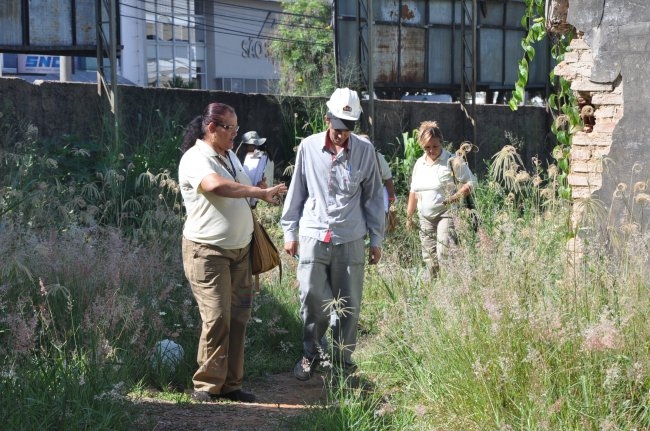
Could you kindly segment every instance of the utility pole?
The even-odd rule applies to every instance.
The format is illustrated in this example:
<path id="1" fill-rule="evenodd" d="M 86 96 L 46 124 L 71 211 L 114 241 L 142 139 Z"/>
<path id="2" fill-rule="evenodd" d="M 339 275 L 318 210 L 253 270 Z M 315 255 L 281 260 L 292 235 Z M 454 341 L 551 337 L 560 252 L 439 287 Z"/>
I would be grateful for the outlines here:
<path id="1" fill-rule="evenodd" d="M 375 97 L 374 92 L 374 71 L 373 64 L 374 60 L 373 56 L 374 48 L 374 42 L 373 31 L 374 25 L 373 4 L 373 0 L 368 0 L 368 16 L 367 20 L 368 42 L 368 87 L 370 111 L 368 123 L 370 127 L 369 135 L 370 135 L 371 142 L 375 143 L 374 110 L 374 101 Z"/>

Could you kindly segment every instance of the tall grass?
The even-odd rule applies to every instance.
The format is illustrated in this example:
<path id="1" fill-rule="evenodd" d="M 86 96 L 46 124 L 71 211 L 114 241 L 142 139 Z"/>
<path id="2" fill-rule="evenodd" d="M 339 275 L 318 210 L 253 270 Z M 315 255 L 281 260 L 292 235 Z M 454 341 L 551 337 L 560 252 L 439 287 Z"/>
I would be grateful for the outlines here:
<path id="1" fill-rule="evenodd" d="M 616 218 L 595 201 L 582 200 L 579 218 L 566 202 L 556 199 L 557 169 L 534 161 L 534 172 L 526 173 L 512 144 L 493 158 L 488 175 L 474 192 L 476 206 L 481 215 L 481 228 L 475 234 L 462 211 L 455 214 L 459 240 L 437 278 L 430 279 L 422 263 L 418 235 L 401 227 L 386 238 L 380 265 L 368 267 L 360 323 L 361 338 L 355 355 L 360 370 L 352 377 L 328 374 L 329 401 L 305 416 L 285 422 L 283 430 L 650 430 L 650 351 L 648 345 L 650 303 L 648 269 L 649 238 L 639 208 L 647 203 L 647 183 L 633 175 L 616 193 L 631 209 L 626 219 Z M 69 138 L 60 146 L 39 142 L 37 131 L 4 108 L 0 117 L 0 216 L 0 415 L 5 429 L 131 429 L 145 425 L 132 400 L 152 386 L 177 395 L 177 403 L 190 402 L 185 392 L 190 389 L 200 320 L 180 262 L 182 215 L 175 175 L 162 169 L 152 171 L 128 157 L 103 159 L 98 145 Z M 268 373 L 287 372 L 301 353 L 300 330 L 294 260 L 284 255 L 282 280 L 276 272 L 263 274 L 246 340 L 246 370 L 249 377 L 261 378 Z M 151 360 L 154 343 L 167 337 L 184 347 L 184 357 L 173 367 L 156 367 Z M 256 211 L 278 243 L 282 243 L 278 209 L 261 204 Z M 567 248 L 568 239 L 580 239 L 581 248 Z M 139 160 L 151 160 L 144 149 Z"/>
<path id="2" fill-rule="evenodd" d="M 190 389 L 200 328 L 200 317 L 181 268 L 180 242 L 183 218 L 179 190 L 173 174 L 161 168 L 154 172 L 138 160 L 152 160 L 146 149 L 160 147 L 149 143 L 126 156 L 99 151 L 104 146 L 67 137 L 61 142 L 42 142 L 35 127 L 15 117 L 10 106 L 4 106 L 0 116 L 0 216 L 0 415 L 3 429 L 133 429 L 139 419 L 131 399 L 151 387 L 170 392 Z M 258 294 L 247 340 L 247 370 L 252 377 L 288 369 L 299 354 L 297 302 L 292 286 L 270 274 L 262 279 L 265 290 Z M 183 347 L 183 359 L 171 367 L 153 362 L 155 343 L 170 338 Z M 174 136 L 160 142 L 178 142 Z M 276 284 L 272 296 L 267 289 Z M 181 400 L 190 402 L 186 393 Z"/>

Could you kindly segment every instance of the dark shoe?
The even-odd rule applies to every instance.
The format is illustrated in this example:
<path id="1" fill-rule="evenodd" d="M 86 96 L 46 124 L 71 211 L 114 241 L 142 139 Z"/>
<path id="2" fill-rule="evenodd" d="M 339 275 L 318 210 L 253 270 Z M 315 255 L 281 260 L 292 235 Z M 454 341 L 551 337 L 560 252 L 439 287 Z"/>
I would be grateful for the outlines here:
<path id="1" fill-rule="evenodd" d="M 295 378 L 301 381 L 306 381 L 311 378 L 315 368 L 318 364 L 318 358 L 310 359 L 303 356 L 295 365 L 293 369 L 293 374 Z"/>
<path id="2" fill-rule="evenodd" d="M 191 397 L 192 400 L 200 402 L 213 402 L 216 400 L 217 396 L 206 391 L 196 391 L 196 390 L 192 392 Z"/>
<path id="3" fill-rule="evenodd" d="M 233 401 L 247 403 L 251 403 L 255 402 L 256 398 L 254 394 L 245 392 L 239 389 L 234 391 L 226 393 L 223 393 L 218 396 L 220 398 L 224 398 Z"/>

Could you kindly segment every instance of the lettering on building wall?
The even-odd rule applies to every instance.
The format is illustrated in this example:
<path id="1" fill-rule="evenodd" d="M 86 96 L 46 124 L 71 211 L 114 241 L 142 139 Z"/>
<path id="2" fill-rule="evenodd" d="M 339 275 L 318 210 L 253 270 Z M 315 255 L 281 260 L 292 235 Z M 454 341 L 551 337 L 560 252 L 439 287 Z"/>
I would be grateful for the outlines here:
<path id="1" fill-rule="evenodd" d="M 49 73 L 58 72 L 60 67 L 60 56 L 38 55 L 31 55 L 19 54 L 17 68 L 19 73 Z"/>
<path id="2" fill-rule="evenodd" d="M 268 47 L 269 41 L 249 37 L 248 39 L 243 39 L 241 43 L 242 51 L 242 57 L 247 58 L 261 59 L 262 58 L 269 58 Z"/>

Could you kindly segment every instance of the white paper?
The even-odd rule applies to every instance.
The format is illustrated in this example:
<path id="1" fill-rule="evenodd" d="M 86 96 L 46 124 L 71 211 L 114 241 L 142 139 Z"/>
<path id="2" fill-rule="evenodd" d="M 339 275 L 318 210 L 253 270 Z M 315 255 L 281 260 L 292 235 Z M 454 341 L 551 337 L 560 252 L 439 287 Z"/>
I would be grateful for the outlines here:
<path id="1" fill-rule="evenodd" d="M 264 177 L 264 173 L 268 158 L 265 152 L 257 150 L 252 153 L 247 153 L 243 165 L 244 170 L 251 180 L 253 186 L 256 186 Z M 251 197 L 250 202 L 251 205 L 255 205 L 257 199 Z"/>

